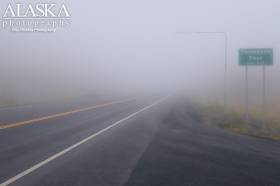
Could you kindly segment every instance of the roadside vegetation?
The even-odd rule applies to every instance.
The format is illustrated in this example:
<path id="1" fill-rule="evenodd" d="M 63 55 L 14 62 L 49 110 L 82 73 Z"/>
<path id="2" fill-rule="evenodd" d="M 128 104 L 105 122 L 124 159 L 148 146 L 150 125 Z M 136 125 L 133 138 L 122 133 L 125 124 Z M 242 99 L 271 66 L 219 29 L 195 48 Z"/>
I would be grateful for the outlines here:
<path id="1" fill-rule="evenodd" d="M 266 123 L 265 127 L 263 124 L 260 113 L 254 110 L 250 113 L 250 117 L 249 122 L 246 122 L 244 118 L 245 118 L 243 109 L 233 108 L 229 108 L 225 110 L 222 105 L 210 103 L 204 104 L 206 103 L 195 102 L 195 104 L 204 123 L 208 125 L 218 127 L 234 132 L 241 134 L 270 139 L 280 141 L 280 115 L 278 115 L 272 111 L 267 113 Z"/>

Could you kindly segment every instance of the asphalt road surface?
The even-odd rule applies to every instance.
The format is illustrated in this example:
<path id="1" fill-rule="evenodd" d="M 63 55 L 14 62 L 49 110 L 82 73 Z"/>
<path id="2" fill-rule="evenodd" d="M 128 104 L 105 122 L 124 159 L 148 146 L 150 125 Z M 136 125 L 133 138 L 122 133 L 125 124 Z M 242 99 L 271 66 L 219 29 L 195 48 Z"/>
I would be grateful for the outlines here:
<path id="1" fill-rule="evenodd" d="M 180 101 L 169 98 L 150 98 L 122 99 L 97 99 L 87 98 L 60 102 L 36 104 L 5 108 L 0 108 L 0 185 L 47 186 L 154 186 L 189 186 L 198 185 L 229 186 L 233 185 L 256 186 L 280 186 L 280 143 L 268 140 L 239 135 L 216 128 L 205 126 L 197 116 L 197 112 L 188 101 Z"/>

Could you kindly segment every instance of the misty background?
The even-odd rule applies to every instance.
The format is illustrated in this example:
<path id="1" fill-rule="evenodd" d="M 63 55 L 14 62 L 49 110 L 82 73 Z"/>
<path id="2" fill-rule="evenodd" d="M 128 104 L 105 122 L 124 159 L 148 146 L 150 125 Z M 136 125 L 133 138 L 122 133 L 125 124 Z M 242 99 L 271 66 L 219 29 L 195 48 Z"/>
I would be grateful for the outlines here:
<path id="1" fill-rule="evenodd" d="M 280 39 L 279 12 L 280 0 L 237 0 L 233 1 L 213 0 L 143 0 L 139 1 L 123 0 L 112 0 L 94 1 L 90 0 L 78 1 L 68 0 L 62 1 L 58 0 L 56 4 L 65 3 L 72 17 L 71 27 L 59 30 L 54 33 L 14 33 L 0 28 L 0 104 L 30 102 L 91 94 L 101 94 L 116 93 L 120 94 L 143 93 L 168 93 L 179 92 L 192 96 L 196 96 L 216 102 L 223 102 L 223 92 L 225 53 L 225 37 L 221 34 L 191 34 L 191 32 L 226 32 L 228 36 L 228 81 L 227 88 L 229 104 L 233 106 L 242 105 L 244 100 L 245 76 L 245 68 L 238 65 L 238 48 L 274 48 L 274 66 L 267 67 L 267 95 L 270 108 L 280 108 L 280 93 L 279 82 L 280 76 L 279 55 Z M 250 93 L 250 104 L 259 106 L 261 102 L 262 67 L 249 67 Z M 15 2 L 25 3 L 30 2 L 34 3 L 40 1 L 21 1 L 1 0 L 0 5 L 1 16 L 9 3 Z"/>

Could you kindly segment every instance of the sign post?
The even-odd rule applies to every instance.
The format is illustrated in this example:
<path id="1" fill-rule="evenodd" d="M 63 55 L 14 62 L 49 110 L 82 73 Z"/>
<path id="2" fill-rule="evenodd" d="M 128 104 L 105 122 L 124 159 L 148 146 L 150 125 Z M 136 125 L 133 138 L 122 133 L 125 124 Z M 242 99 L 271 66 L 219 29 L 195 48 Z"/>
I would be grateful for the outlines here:
<path id="1" fill-rule="evenodd" d="M 246 65 L 245 70 L 245 91 L 246 91 L 245 95 L 246 93 L 245 98 L 245 108 L 246 106 L 245 120 L 248 125 L 249 121 L 249 89 L 248 74 L 248 65 Z"/>
<path id="2" fill-rule="evenodd" d="M 266 127 L 266 113 L 265 115 L 266 111 L 266 67 L 267 66 L 263 65 L 263 85 L 262 89 L 263 87 L 262 98 L 262 119 L 263 127 Z"/>
<path id="3" fill-rule="evenodd" d="M 248 49 L 239 49 L 239 65 L 241 66 L 245 66 L 246 68 L 245 77 L 246 75 L 246 102 L 246 114 L 245 119 L 248 124 L 249 120 L 249 99 L 248 78 L 248 66 L 261 66 L 263 67 L 263 71 L 262 90 L 263 88 L 262 95 L 262 122 L 264 129 L 266 126 L 266 114 L 265 116 L 266 108 L 266 66 L 273 65 L 273 49 L 271 48 L 252 48 Z"/>

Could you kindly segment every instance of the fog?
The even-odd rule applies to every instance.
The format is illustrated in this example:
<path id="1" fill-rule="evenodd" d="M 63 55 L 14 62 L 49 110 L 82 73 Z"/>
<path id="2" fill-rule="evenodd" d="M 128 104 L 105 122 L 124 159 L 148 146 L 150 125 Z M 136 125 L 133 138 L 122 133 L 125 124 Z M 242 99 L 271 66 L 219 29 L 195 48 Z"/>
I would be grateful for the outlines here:
<path id="1" fill-rule="evenodd" d="M 225 38 L 223 34 L 199 34 L 194 32 L 224 32 L 228 35 L 227 66 L 227 89 L 229 102 L 233 104 L 237 102 L 242 103 L 244 99 L 244 67 L 238 66 L 238 48 L 274 48 L 274 66 L 267 67 L 267 92 L 270 103 L 280 103 L 279 97 L 280 93 L 279 82 L 280 75 L 279 56 L 280 39 L 279 12 L 280 0 L 238 0 L 232 1 L 214 0 L 210 1 L 202 0 L 146 0 L 136 1 L 126 0 L 80 1 L 55 1 L 67 5 L 72 18 L 71 27 L 60 29 L 53 33 L 16 33 L 0 28 L 0 48 L 1 54 L 0 67 L 0 102 L 22 102 L 46 100 L 64 97 L 91 94 L 96 94 L 167 93 L 181 92 L 187 95 L 196 95 L 219 102 L 223 100 L 225 56 Z M 259 103 L 261 93 L 262 67 L 249 67 L 250 97 L 252 104 Z M 1 0 L 0 5 L 0 11 L 2 15 L 10 2 L 24 3 L 29 1 L 21 1 Z"/>

